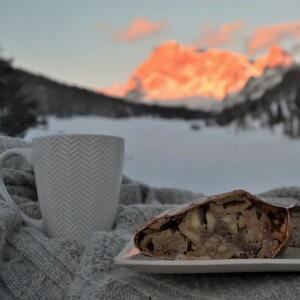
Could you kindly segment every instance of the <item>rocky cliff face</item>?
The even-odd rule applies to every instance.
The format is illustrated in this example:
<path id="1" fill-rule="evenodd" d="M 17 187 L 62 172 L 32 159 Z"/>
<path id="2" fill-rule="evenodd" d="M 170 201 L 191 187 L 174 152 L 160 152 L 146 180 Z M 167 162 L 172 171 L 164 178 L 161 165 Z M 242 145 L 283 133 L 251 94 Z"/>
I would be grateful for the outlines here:
<path id="1" fill-rule="evenodd" d="M 216 48 L 200 49 L 190 46 L 186 46 L 174 41 L 168 41 L 155 48 L 149 57 L 137 67 L 123 87 L 119 85 L 115 87 L 115 92 L 128 96 L 134 99 L 151 102 L 159 100 L 162 102 L 173 102 L 175 105 L 177 100 L 181 99 L 198 98 L 199 102 L 204 98 L 213 98 L 221 101 L 228 95 L 243 89 L 251 77 L 258 77 L 262 76 L 266 69 L 291 65 L 293 62 L 293 58 L 279 46 L 272 46 L 267 54 L 252 60 L 244 54 Z M 107 89 L 106 92 L 114 94 L 114 89 Z"/>
<path id="2" fill-rule="evenodd" d="M 300 137 L 300 66 L 292 65 L 286 68 L 269 69 L 265 72 L 264 76 L 250 80 L 242 91 L 230 96 L 225 99 L 220 113 L 218 114 L 217 121 L 220 125 L 225 125 L 235 121 L 241 126 L 246 126 L 255 123 L 259 126 L 264 126 L 272 127 L 281 123 L 286 134 L 293 137 Z"/>

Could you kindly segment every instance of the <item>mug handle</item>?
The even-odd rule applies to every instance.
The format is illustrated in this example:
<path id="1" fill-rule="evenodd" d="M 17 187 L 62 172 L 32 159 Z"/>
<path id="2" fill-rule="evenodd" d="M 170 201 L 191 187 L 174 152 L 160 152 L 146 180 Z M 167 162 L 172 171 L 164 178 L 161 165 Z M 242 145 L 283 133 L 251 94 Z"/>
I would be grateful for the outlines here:
<path id="1" fill-rule="evenodd" d="M 13 156 L 21 156 L 31 167 L 33 166 L 32 159 L 32 150 L 29 148 L 15 148 L 8 150 L 1 154 L 0 157 L 0 194 L 6 202 L 16 208 L 20 214 L 25 223 L 34 227 L 38 229 L 39 230 L 43 231 L 44 226 L 43 225 L 42 220 L 40 220 L 34 219 L 26 215 L 18 206 L 13 199 L 9 194 L 4 184 L 2 171 L 4 167 L 4 162 L 9 158 Z"/>

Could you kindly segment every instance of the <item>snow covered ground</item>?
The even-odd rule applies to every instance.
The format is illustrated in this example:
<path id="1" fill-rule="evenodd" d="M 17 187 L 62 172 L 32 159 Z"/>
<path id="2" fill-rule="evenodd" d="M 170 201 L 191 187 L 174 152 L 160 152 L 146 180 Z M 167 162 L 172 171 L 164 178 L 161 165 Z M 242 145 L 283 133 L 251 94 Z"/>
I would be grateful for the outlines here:
<path id="1" fill-rule="evenodd" d="M 279 128 L 272 133 L 267 130 L 243 131 L 238 132 L 232 127 L 225 128 L 213 127 L 203 127 L 197 131 L 190 130 L 190 122 L 178 120 L 167 120 L 148 118 L 135 118 L 118 120 L 99 117 L 77 117 L 66 119 L 58 119 L 50 116 L 47 129 L 38 128 L 29 130 L 25 138 L 30 141 L 33 137 L 61 133 L 83 133 L 116 135 L 124 137 L 126 141 L 125 174 L 131 177 L 155 186 L 162 186 L 182 188 L 209 194 L 226 191 L 237 188 L 243 188 L 255 193 L 264 191 L 276 187 L 296 185 L 300 185 L 300 140 L 292 140 L 282 135 Z"/>

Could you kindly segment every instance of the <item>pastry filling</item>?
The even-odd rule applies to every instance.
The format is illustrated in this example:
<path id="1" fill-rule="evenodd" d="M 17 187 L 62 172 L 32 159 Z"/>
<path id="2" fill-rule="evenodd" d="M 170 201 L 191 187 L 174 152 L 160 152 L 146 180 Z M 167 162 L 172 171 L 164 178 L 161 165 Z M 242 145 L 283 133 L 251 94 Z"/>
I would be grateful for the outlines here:
<path id="1" fill-rule="evenodd" d="M 274 252 L 284 240 L 283 228 L 286 224 L 286 215 L 282 210 L 259 203 L 253 203 L 247 200 L 242 200 L 232 201 L 228 203 L 221 203 L 211 202 L 180 215 L 168 218 L 165 222 L 156 223 L 148 226 L 141 234 L 139 238 L 139 243 L 140 247 L 143 252 L 151 253 L 153 256 L 176 259 L 219 259 L 242 258 L 266 258 L 271 257 Z"/>

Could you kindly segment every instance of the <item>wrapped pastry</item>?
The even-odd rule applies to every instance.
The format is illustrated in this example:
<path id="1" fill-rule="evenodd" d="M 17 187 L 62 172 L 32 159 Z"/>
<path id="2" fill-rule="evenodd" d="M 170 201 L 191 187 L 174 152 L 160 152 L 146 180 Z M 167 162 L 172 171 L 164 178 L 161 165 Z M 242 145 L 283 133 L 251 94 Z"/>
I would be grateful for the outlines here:
<path id="1" fill-rule="evenodd" d="M 300 248 L 300 207 L 297 203 L 297 205 L 295 205 L 289 209 L 290 217 L 290 225 L 291 223 L 290 231 L 292 232 L 290 240 L 289 246 L 292 247 Z"/>
<path id="2" fill-rule="evenodd" d="M 243 190 L 237 190 L 231 192 L 205 198 L 171 211 L 167 211 L 151 220 L 147 225 L 137 232 L 134 238 L 135 245 L 143 254 L 159 258 L 172 259 L 219 259 L 242 258 L 272 258 L 287 246 L 289 239 L 289 231 L 290 221 L 289 212 L 287 208 L 269 204 Z"/>

